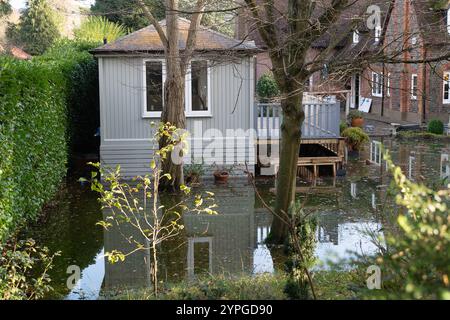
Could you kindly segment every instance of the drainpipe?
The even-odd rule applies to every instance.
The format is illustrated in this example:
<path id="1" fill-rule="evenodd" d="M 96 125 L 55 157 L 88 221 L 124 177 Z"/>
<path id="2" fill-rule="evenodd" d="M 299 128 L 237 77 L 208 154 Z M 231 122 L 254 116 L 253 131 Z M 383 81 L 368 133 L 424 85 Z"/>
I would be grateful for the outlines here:
<path id="1" fill-rule="evenodd" d="M 384 116 L 384 112 L 385 96 L 386 91 L 385 88 L 385 63 L 383 60 L 382 65 L 382 95 L 381 106 L 381 110 L 380 114 L 382 118 Z"/>

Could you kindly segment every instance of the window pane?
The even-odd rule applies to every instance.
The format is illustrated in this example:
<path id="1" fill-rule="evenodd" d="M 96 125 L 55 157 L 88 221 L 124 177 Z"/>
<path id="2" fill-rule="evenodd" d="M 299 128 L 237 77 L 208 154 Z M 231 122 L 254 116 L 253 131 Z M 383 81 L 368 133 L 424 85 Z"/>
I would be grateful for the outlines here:
<path id="1" fill-rule="evenodd" d="M 418 79 L 416 75 L 413 75 L 412 80 L 412 96 L 416 97 L 417 95 L 417 87 L 418 83 L 417 81 Z"/>
<path id="2" fill-rule="evenodd" d="M 449 92 L 450 86 L 449 75 L 448 73 L 444 73 L 444 98 L 445 100 L 449 100 Z"/>
<path id="3" fill-rule="evenodd" d="M 450 88 L 449 83 L 450 85 L 449 81 L 445 81 L 444 88 L 444 99 L 447 100 L 449 99 L 449 86 Z"/>
<path id="4" fill-rule="evenodd" d="M 207 273 L 210 271 L 209 261 L 210 255 L 209 242 L 197 242 L 199 243 L 194 243 L 194 274 L 198 275 L 202 274 Z"/>
<path id="5" fill-rule="evenodd" d="M 163 103 L 163 80 L 162 61 L 150 61 L 146 63 L 146 73 L 147 107 L 147 112 L 156 111 L 162 111 Z"/>
<path id="6" fill-rule="evenodd" d="M 208 110 L 208 106 L 207 95 L 208 89 L 207 76 L 208 72 L 207 65 L 207 61 L 192 61 L 191 66 L 191 73 L 192 107 L 192 111 L 204 111 Z"/>

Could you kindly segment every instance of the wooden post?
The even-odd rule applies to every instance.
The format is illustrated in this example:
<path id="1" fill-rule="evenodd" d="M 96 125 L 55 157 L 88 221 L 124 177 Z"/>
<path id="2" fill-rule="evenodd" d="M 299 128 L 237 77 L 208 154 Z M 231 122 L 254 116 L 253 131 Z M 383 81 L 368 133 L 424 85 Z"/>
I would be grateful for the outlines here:
<path id="1" fill-rule="evenodd" d="M 346 117 L 348 116 L 350 111 L 351 97 L 351 91 L 348 91 L 346 94 L 346 100 L 345 113 Z"/>

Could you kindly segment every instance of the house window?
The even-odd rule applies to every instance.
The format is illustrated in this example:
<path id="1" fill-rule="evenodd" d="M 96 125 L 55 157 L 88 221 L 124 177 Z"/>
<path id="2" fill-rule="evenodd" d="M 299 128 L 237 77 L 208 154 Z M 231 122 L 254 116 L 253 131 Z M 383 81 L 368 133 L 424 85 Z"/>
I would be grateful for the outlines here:
<path id="1" fill-rule="evenodd" d="M 208 80 L 209 79 L 208 72 L 208 65 L 207 61 L 203 60 L 197 60 L 191 62 L 191 67 L 190 96 L 190 108 L 186 108 L 188 113 L 204 112 L 208 113 L 208 87 L 209 89 Z"/>
<path id="2" fill-rule="evenodd" d="M 192 61 L 187 72 L 185 82 L 185 108 L 186 116 L 190 117 L 201 116 L 211 116 L 209 90 L 210 72 L 207 60 L 196 60 Z M 164 105 L 164 87 L 166 68 L 164 60 L 144 60 L 144 104 L 143 117 L 152 117 L 159 118 Z"/>
<path id="3" fill-rule="evenodd" d="M 387 96 L 390 96 L 390 79 L 391 75 L 392 74 L 388 73 L 387 76 L 386 82 L 387 80 L 386 88 L 386 92 Z"/>
<path id="4" fill-rule="evenodd" d="M 411 79 L 411 99 L 415 100 L 417 99 L 418 85 L 418 78 L 417 74 L 412 74 Z"/>
<path id="5" fill-rule="evenodd" d="M 382 86 L 382 75 L 375 72 L 372 72 L 372 96 L 379 97 L 381 97 L 383 93 Z"/>
<path id="6" fill-rule="evenodd" d="M 447 30 L 450 35 L 450 8 L 448 9 L 447 10 Z"/>
<path id="7" fill-rule="evenodd" d="M 372 142 L 371 140 L 370 153 L 370 158 L 371 162 L 377 164 L 377 165 L 381 165 L 382 163 L 382 157 L 381 146 L 381 142 L 373 140 Z"/>
<path id="8" fill-rule="evenodd" d="M 192 238 L 188 238 L 188 245 L 187 264 L 188 274 L 189 278 L 193 278 L 196 275 L 203 273 L 212 273 L 212 237 L 194 237 Z"/>
<path id="9" fill-rule="evenodd" d="M 145 66 L 145 84 L 144 88 L 146 88 L 145 93 L 145 103 L 144 116 L 160 116 L 164 103 L 163 99 L 164 85 L 164 81 L 165 65 L 163 61 L 157 60 L 152 61 L 145 61 L 144 68 Z"/>
<path id="10" fill-rule="evenodd" d="M 443 103 L 446 104 L 450 104 L 450 72 L 444 72 L 443 75 Z"/>
<path id="11" fill-rule="evenodd" d="M 380 25 L 377 25 L 375 28 L 375 42 L 379 42 L 380 40 L 382 29 Z"/>
<path id="12" fill-rule="evenodd" d="M 359 31 L 357 30 L 356 29 L 353 33 L 353 43 L 355 44 L 359 43 Z"/>
<path id="13" fill-rule="evenodd" d="M 450 163 L 449 158 L 450 160 L 449 154 L 441 154 L 441 160 L 440 162 L 441 166 L 440 173 L 440 177 L 443 179 L 450 179 Z"/>

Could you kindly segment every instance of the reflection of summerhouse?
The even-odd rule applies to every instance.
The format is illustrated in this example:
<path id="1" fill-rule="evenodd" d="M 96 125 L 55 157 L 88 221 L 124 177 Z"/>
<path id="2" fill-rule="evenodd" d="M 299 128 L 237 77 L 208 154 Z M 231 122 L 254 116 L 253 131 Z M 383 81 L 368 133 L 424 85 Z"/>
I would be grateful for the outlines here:
<path id="1" fill-rule="evenodd" d="M 252 252 L 255 246 L 254 232 L 255 228 L 254 201 L 254 192 L 251 185 L 234 187 L 226 187 L 222 186 L 207 188 L 215 194 L 219 214 L 215 215 L 198 214 L 190 213 L 184 215 L 183 219 L 188 240 L 187 257 L 188 276 L 193 277 L 197 272 L 222 273 L 234 273 L 251 271 L 252 265 Z"/>

